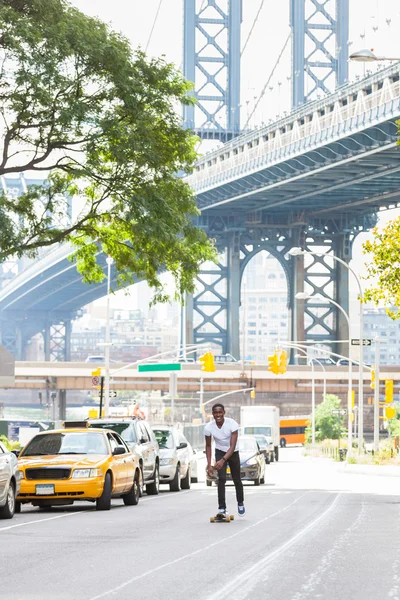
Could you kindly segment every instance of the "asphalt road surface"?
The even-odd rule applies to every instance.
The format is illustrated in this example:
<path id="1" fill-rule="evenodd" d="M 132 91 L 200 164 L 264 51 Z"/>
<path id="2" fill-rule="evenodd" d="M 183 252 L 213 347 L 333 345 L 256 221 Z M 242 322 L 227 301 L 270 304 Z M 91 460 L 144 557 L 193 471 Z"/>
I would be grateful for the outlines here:
<path id="1" fill-rule="evenodd" d="M 90 504 L 79 504 L 65 508 L 54 508 L 46 512 L 27 506 L 10 521 L 0 521 L 0 598 L 10 600 L 95 600 L 106 599 L 242 600 L 329 600 L 346 598 L 352 600 L 400 600 L 400 477 L 352 475 L 340 471 L 341 466 L 326 460 L 303 458 L 300 448 L 287 448 L 281 452 L 280 462 L 267 466 L 265 486 L 245 485 L 246 516 L 242 518 L 237 517 L 233 487 L 229 486 L 228 497 L 229 509 L 236 516 L 232 523 L 210 523 L 209 519 L 216 511 L 216 487 L 207 488 L 204 482 L 193 485 L 191 490 L 172 493 L 166 490 L 156 497 L 142 497 L 138 506 L 126 507 L 117 499 L 109 512 L 96 512 Z"/>

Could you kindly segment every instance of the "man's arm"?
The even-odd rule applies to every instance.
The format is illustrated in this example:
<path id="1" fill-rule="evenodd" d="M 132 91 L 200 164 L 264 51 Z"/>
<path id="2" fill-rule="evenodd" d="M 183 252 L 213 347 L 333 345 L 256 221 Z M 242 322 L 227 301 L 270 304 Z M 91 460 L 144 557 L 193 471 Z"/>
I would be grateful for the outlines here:
<path id="1" fill-rule="evenodd" d="M 205 436 L 206 448 L 207 469 L 207 471 L 211 474 L 213 469 L 211 464 L 212 458 L 212 450 L 211 439 L 211 435 L 209 436 Z"/>
<path id="2" fill-rule="evenodd" d="M 223 466 L 229 459 L 235 451 L 236 446 L 238 437 L 238 430 L 232 432 L 230 440 L 230 446 L 228 450 L 225 454 L 222 459 L 221 459 L 215 464 L 215 468 L 219 470 L 223 467 Z"/>

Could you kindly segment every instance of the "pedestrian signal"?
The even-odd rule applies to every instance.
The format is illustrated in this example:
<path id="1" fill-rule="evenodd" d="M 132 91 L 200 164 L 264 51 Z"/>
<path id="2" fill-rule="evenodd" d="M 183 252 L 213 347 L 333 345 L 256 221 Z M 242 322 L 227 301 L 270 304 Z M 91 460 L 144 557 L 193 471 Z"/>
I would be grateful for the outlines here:
<path id="1" fill-rule="evenodd" d="M 101 375 L 101 369 L 100 367 L 95 370 L 91 372 L 92 377 L 100 377 Z"/>
<path id="2" fill-rule="evenodd" d="M 207 352 L 199 358 L 200 362 L 202 366 L 202 371 L 211 372 L 215 372 L 215 367 L 214 356 L 211 352 Z"/>
<path id="3" fill-rule="evenodd" d="M 371 369 L 370 375 L 371 379 L 370 386 L 372 389 L 375 389 L 375 368 Z"/>
<path id="4" fill-rule="evenodd" d="M 277 353 L 276 352 L 272 355 L 268 357 L 268 370 L 274 372 L 272 373 L 277 374 L 280 372 L 279 369 L 279 357 Z"/>
<path id="5" fill-rule="evenodd" d="M 279 367 L 278 372 L 281 374 L 285 373 L 287 370 L 287 355 L 286 351 L 282 351 L 280 352 L 280 356 Z"/>
<path id="6" fill-rule="evenodd" d="M 393 402 L 393 380 L 385 380 L 385 402 L 388 403 L 388 404 Z"/>

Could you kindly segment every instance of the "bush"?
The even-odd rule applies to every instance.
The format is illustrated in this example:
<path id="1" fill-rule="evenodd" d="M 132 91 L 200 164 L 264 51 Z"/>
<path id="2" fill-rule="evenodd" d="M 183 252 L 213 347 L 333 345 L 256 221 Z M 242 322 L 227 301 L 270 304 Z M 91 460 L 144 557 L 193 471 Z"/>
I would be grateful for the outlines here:
<path id="1" fill-rule="evenodd" d="M 0 442 L 2 442 L 5 447 L 10 451 L 17 450 L 21 449 L 21 445 L 19 441 L 8 440 L 8 438 L 4 435 L 0 435 Z"/>

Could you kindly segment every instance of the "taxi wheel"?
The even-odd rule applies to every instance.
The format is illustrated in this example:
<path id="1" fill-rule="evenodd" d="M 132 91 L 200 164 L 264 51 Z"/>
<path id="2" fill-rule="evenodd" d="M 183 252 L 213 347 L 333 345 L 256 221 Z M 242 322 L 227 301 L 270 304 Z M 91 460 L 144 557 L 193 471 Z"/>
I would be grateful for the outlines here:
<path id="1" fill-rule="evenodd" d="M 14 516 L 15 508 L 15 486 L 13 482 L 11 482 L 8 491 L 7 496 L 6 503 L 4 507 L 0 508 L 0 518 L 5 519 L 10 519 Z"/>
<path id="2" fill-rule="evenodd" d="M 136 472 L 132 488 L 131 489 L 127 494 L 123 495 L 123 501 L 126 506 L 138 505 L 140 495 L 139 478 L 139 472 Z"/>
<path id="3" fill-rule="evenodd" d="M 179 463 L 177 466 L 175 475 L 173 479 L 169 485 L 170 489 L 170 491 L 180 491 L 181 487 L 181 469 Z"/>
<path id="4" fill-rule="evenodd" d="M 96 500 L 96 510 L 110 510 L 111 506 L 111 498 L 112 492 L 111 481 L 111 477 L 108 472 L 105 477 L 104 484 L 103 492 L 101 496 Z"/>
<path id="5" fill-rule="evenodd" d="M 15 514 L 20 514 L 21 512 L 21 503 L 20 501 L 16 501 L 15 506 Z"/>
<path id="6" fill-rule="evenodd" d="M 139 493 L 140 497 L 142 497 L 144 492 L 144 483 L 143 470 L 142 466 L 140 466 L 139 485 Z"/>
<path id="7" fill-rule="evenodd" d="M 191 483 L 191 470 L 189 465 L 187 471 L 187 472 L 185 477 L 181 479 L 181 489 L 190 489 Z"/>
<path id="8" fill-rule="evenodd" d="M 154 478 L 153 483 L 149 484 L 146 485 L 146 491 L 148 495 L 158 495 L 159 493 L 159 487 L 160 483 L 159 474 L 159 468 L 158 463 L 155 468 L 155 471 L 153 476 Z"/>
<path id="9" fill-rule="evenodd" d="M 206 484 L 209 488 L 210 487 L 212 486 L 212 481 L 208 480 L 207 479 Z"/>

